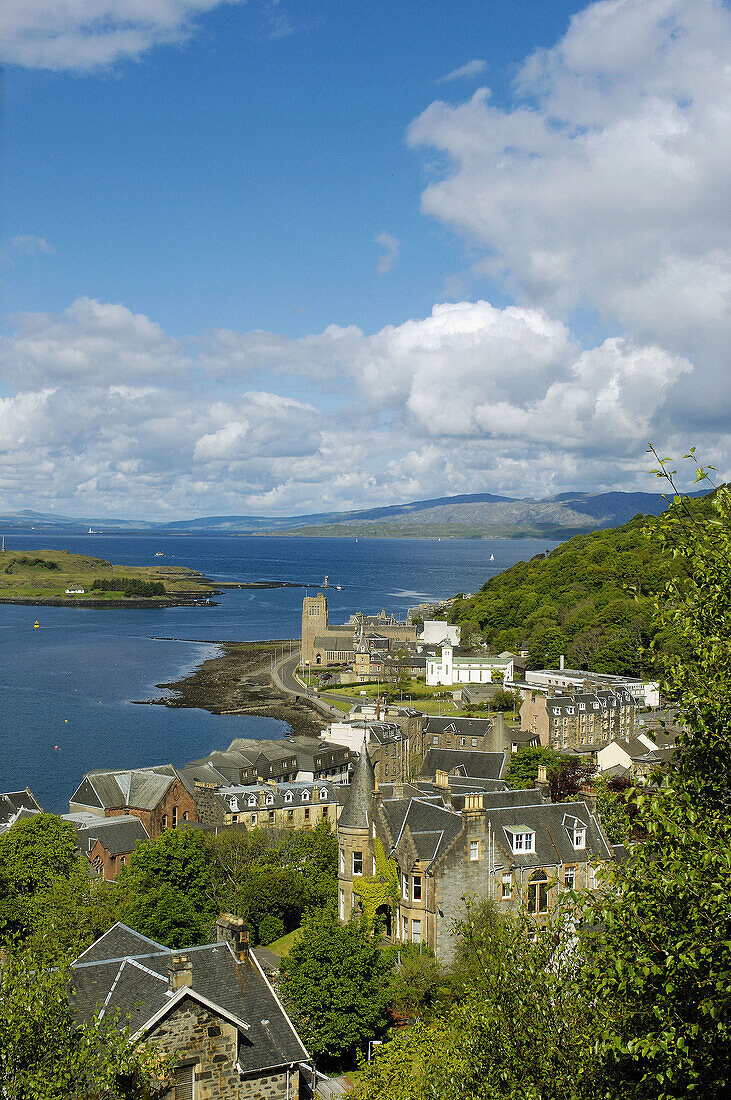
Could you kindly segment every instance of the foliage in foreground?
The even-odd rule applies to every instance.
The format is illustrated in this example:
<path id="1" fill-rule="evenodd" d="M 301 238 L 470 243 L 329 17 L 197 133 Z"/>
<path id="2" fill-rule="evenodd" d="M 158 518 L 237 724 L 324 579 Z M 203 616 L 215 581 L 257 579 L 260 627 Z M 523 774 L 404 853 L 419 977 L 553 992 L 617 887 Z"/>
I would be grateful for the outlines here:
<path id="1" fill-rule="evenodd" d="M 87 1100 L 152 1100 L 165 1094 L 168 1064 L 154 1048 L 130 1043 L 129 1031 L 117 1029 L 112 1021 L 80 1026 L 75 1023 L 69 997 L 70 972 L 64 967 L 48 969 L 42 956 L 22 953 L 5 956 L 0 971 L 0 1095 L 11 1100 L 66 1100 L 70 1097 L 83 1097 Z"/>

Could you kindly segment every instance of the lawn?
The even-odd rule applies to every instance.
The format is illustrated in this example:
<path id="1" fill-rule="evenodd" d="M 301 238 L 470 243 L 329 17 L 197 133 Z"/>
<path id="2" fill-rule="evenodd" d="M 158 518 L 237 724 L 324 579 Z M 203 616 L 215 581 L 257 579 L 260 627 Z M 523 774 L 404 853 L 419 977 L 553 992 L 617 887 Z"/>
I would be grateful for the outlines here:
<path id="1" fill-rule="evenodd" d="M 287 955 L 296 942 L 301 938 L 302 932 L 302 928 L 298 928 L 267 945 L 266 949 L 281 958 Z"/>

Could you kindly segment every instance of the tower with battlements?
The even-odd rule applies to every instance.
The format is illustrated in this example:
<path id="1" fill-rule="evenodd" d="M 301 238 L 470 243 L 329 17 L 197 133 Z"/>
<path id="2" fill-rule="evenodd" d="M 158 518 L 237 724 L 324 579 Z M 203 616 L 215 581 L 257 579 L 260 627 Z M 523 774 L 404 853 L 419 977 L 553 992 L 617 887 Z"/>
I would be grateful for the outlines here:
<path id="1" fill-rule="evenodd" d="M 324 594 L 319 593 L 315 596 L 303 598 L 302 623 L 302 640 L 301 661 L 304 666 L 308 662 L 314 666 L 315 639 L 326 634 L 328 627 L 328 606 L 327 599 Z"/>

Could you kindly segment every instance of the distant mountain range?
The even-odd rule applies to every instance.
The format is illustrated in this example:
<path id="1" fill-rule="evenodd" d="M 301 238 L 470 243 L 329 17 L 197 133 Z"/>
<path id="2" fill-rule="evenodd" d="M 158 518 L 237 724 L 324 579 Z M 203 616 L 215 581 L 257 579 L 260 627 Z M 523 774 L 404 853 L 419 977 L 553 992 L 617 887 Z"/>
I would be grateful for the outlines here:
<path id="1" fill-rule="evenodd" d="M 163 523 L 113 518 L 72 518 L 27 510 L 0 515 L 0 534 L 19 531 L 50 532 L 71 534 L 133 532 L 156 534 L 268 534 L 341 537 L 519 538 L 530 537 L 564 540 L 576 534 L 622 525 L 638 513 L 658 515 L 667 507 L 667 500 L 658 493 L 631 493 L 617 491 L 604 493 L 569 492 L 543 499 L 518 499 L 492 494 L 473 494 L 452 496 L 348 512 L 332 512 L 276 518 L 255 516 L 214 516 Z M 703 491 L 689 495 L 703 496 Z"/>

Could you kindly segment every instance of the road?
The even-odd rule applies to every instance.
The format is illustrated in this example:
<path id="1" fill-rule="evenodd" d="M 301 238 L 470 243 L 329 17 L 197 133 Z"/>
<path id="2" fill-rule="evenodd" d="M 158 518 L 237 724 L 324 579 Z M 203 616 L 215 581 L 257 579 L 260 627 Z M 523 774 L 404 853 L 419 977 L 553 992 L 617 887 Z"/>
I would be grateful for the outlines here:
<path id="1" fill-rule="evenodd" d="M 308 700 L 311 705 L 330 717 L 337 717 L 340 713 L 332 705 L 319 697 L 316 692 L 307 690 L 306 686 L 296 677 L 295 672 L 299 663 L 299 652 L 274 662 L 271 672 L 272 682 L 281 690 Z M 350 703 L 355 702 L 351 697 L 333 695 L 334 698 Z"/>

